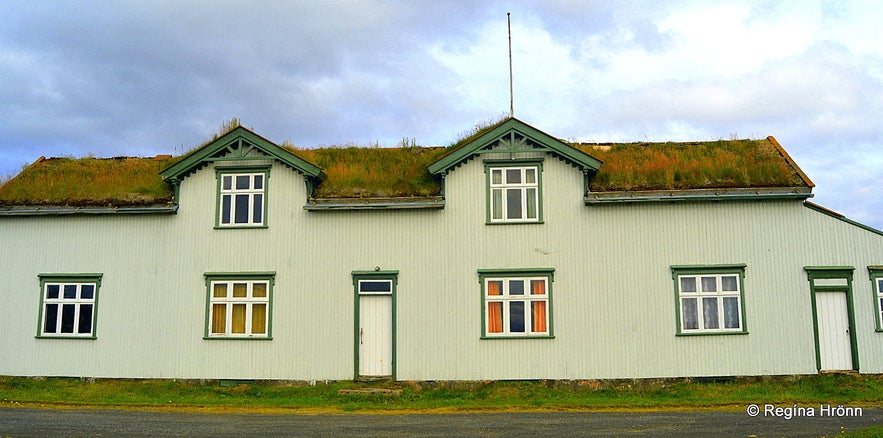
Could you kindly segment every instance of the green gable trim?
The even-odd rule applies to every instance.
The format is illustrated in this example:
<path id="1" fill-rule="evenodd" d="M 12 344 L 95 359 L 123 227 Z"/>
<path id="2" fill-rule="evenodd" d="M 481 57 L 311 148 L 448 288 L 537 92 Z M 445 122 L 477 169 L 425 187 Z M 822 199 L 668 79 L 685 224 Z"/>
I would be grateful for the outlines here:
<path id="1" fill-rule="evenodd" d="M 513 137 L 510 151 L 504 148 L 494 151 L 501 153 L 520 153 L 525 151 L 524 145 L 515 141 L 513 134 L 517 134 L 542 146 L 538 149 L 528 149 L 532 151 L 547 151 L 578 167 L 583 170 L 597 171 L 602 163 L 593 157 L 515 118 L 509 118 L 470 141 L 454 149 L 428 166 L 429 172 L 434 175 L 443 175 L 482 151 L 495 146 L 508 136 Z"/>
<path id="2" fill-rule="evenodd" d="M 191 173 L 211 162 L 219 160 L 221 156 L 234 150 L 234 146 L 238 146 L 240 142 L 248 143 L 246 148 L 243 144 L 241 152 L 242 160 L 249 161 L 244 156 L 256 148 L 268 156 L 312 178 L 323 179 L 325 176 L 321 168 L 305 160 L 246 128 L 240 126 L 188 155 L 176 163 L 159 172 L 163 179 L 167 181 L 179 181 Z"/>
<path id="3" fill-rule="evenodd" d="M 850 224 L 879 235 L 883 236 L 883 231 L 874 228 L 850 219 L 839 213 L 821 206 L 812 202 L 806 201 L 803 204 L 808 208 L 844 222 Z"/>

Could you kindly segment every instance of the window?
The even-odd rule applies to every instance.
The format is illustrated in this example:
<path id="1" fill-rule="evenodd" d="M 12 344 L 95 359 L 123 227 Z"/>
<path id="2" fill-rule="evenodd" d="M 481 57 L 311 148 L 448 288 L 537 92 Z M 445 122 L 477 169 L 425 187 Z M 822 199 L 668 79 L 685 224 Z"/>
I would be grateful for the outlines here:
<path id="1" fill-rule="evenodd" d="M 97 314 L 96 310 L 98 291 L 102 274 L 42 274 L 38 276 L 41 281 L 40 323 L 38 337 L 88 338 L 93 340 L 96 336 L 96 322 Z"/>
<path id="2" fill-rule="evenodd" d="M 875 318 L 878 332 L 883 332 L 883 266 L 874 266 L 869 267 L 870 279 L 871 279 L 874 292 L 875 304 L 874 308 L 876 312 Z"/>
<path id="3" fill-rule="evenodd" d="M 257 169 L 245 170 L 241 169 L 233 170 L 218 169 L 219 190 L 217 227 L 261 227 L 266 226 L 266 186 L 269 168 L 263 170 Z"/>
<path id="4" fill-rule="evenodd" d="M 206 274 L 208 288 L 206 338 L 248 338 L 271 339 L 271 313 L 272 291 L 274 273 L 243 273 L 241 274 Z"/>
<path id="5" fill-rule="evenodd" d="M 509 161 L 502 163 L 492 162 L 486 162 L 488 177 L 488 223 L 537 223 L 542 221 L 541 190 L 541 162 L 535 161 L 522 161 L 519 166 Z"/>
<path id="6" fill-rule="evenodd" d="M 678 318 L 677 334 L 747 333 L 744 324 L 743 282 L 744 272 L 744 265 L 720 266 L 672 267 L 678 304 L 677 312 Z"/>
<path id="7" fill-rule="evenodd" d="M 543 269 L 506 271 L 496 270 L 480 270 L 479 274 L 482 287 L 482 337 L 488 338 L 499 337 L 552 337 L 551 294 L 552 269 L 542 268 Z"/>

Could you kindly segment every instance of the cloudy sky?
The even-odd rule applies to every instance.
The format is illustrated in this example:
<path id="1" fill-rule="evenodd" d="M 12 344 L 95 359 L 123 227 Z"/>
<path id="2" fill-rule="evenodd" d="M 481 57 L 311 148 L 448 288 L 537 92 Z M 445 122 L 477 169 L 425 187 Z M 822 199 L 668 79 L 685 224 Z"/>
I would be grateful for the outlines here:
<path id="1" fill-rule="evenodd" d="M 879 27 L 883 14 L 880 2 L 812 1 L 407 1 L 403 0 L 252 2 L 218 1 L 3 1 L 0 7 L 0 176 L 13 174 L 40 156 L 146 156 L 181 153 L 209 138 L 223 122 L 235 117 L 269 139 L 308 147 L 346 143 L 394 146 L 405 137 L 423 145 L 448 145 L 477 124 L 507 114 L 509 105 L 506 12 L 512 12 L 515 116 L 559 138 L 583 141 L 683 141 L 775 136 L 817 185 L 813 201 L 883 230 L 883 46 Z"/>

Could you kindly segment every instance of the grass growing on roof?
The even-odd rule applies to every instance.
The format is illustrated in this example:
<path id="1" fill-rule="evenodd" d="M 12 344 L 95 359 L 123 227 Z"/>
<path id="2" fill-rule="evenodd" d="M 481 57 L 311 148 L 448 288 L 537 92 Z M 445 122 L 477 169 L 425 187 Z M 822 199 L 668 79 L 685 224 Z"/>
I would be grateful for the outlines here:
<path id="1" fill-rule="evenodd" d="M 19 205 L 134 206 L 170 202 L 173 194 L 170 186 L 159 177 L 159 171 L 169 164 L 169 159 L 139 158 L 114 158 L 108 159 L 86 158 L 53 158 L 36 162 L 16 177 L 0 187 L 0 204 L 11 205 Z"/>
<path id="2" fill-rule="evenodd" d="M 767 139 L 757 140 L 723 140 L 707 142 L 681 143 L 573 144 L 579 149 L 601 160 L 603 164 L 589 187 L 593 191 L 660 190 L 672 190 L 708 188 L 791 187 L 806 186 L 798 174 L 788 163 L 773 144 Z"/>
<path id="3" fill-rule="evenodd" d="M 352 197 L 358 198 L 377 197 L 417 197 L 438 196 L 440 192 L 440 184 L 428 173 L 427 166 L 445 152 L 443 148 L 407 146 L 394 148 L 364 147 L 330 147 L 315 149 L 295 149 L 296 154 L 324 169 L 327 178 L 317 189 L 316 196 L 320 198 L 329 198 Z"/>

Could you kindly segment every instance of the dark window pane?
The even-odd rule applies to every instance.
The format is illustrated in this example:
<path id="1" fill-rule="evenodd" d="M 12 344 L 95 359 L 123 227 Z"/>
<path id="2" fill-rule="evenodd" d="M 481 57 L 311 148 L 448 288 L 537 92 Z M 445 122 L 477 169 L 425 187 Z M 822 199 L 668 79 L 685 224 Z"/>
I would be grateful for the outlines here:
<path id="1" fill-rule="evenodd" d="M 249 189 L 250 187 L 250 175 L 237 175 L 236 178 L 236 189 Z"/>
<path id="2" fill-rule="evenodd" d="M 492 178 L 492 184 L 502 184 L 502 170 L 497 169 L 493 169 L 491 174 Z"/>
<path id="3" fill-rule="evenodd" d="M 224 190 L 230 190 L 232 187 L 232 176 L 223 176 L 222 179 L 222 186 Z"/>
<path id="4" fill-rule="evenodd" d="M 61 333 L 74 333 L 74 326 L 75 304 L 66 304 L 62 306 Z"/>
<path id="5" fill-rule="evenodd" d="M 63 298 L 68 299 L 76 299 L 77 297 L 77 286 L 75 285 L 64 285 L 63 288 Z"/>
<path id="6" fill-rule="evenodd" d="M 680 277 L 680 292 L 693 293 L 697 291 L 696 286 L 696 277 Z"/>
<path id="7" fill-rule="evenodd" d="M 506 184 L 516 184 L 521 183 L 521 169 L 506 169 Z"/>
<path id="8" fill-rule="evenodd" d="M 514 301 L 510 303 L 510 332 L 517 333 L 521 333 L 525 332 L 525 326 L 524 313 L 525 303 L 522 301 Z"/>
<path id="9" fill-rule="evenodd" d="M 724 327 L 730 329 L 736 329 L 740 328 L 740 311 L 738 299 L 734 297 L 726 297 L 723 299 L 724 311 Z"/>
<path id="10" fill-rule="evenodd" d="M 263 175 L 255 175 L 254 178 L 254 189 L 263 189 Z"/>
<path id="11" fill-rule="evenodd" d="M 722 291 L 738 291 L 737 280 L 737 276 L 725 276 L 721 277 L 722 285 Z"/>
<path id="12" fill-rule="evenodd" d="M 360 292 L 391 292 L 391 282 L 387 281 L 361 281 L 360 284 Z"/>
<path id="13" fill-rule="evenodd" d="M 248 203 L 249 195 L 235 195 L 235 223 L 248 223 Z"/>
<path id="14" fill-rule="evenodd" d="M 58 285 L 47 285 L 47 294 L 46 298 L 55 299 L 59 298 L 60 286 Z"/>
<path id="15" fill-rule="evenodd" d="M 44 333 L 56 333 L 57 328 L 58 306 L 57 304 L 48 304 L 45 309 L 44 328 Z"/>
<path id="16" fill-rule="evenodd" d="M 716 277 L 701 277 L 702 292 L 717 292 L 717 284 Z"/>
<path id="17" fill-rule="evenodd" d="M 682 308 L 681 315 L 683 327 L 684 330 L 699 329 L 698 325 L 697 302 L 696 298 L 689 298 L 685 299 L 682 299 Z"/>
<path id="18" fill-rule="evenodd" d="M 522 210 L 521 195 L 522 191 L 519 189 L 506 189 L 507 203 L 507 219 L 520 219 L 523 217 Z"/>
<path id="19" fill-rule="evenodd" d="M 225 224 L 229 224 L 231 219 L 231 202 L 232 200 L 231 195 L 224 195 L 222 198 L 221 215 L 222 213 L 221 223 Z"/>
<path id="20" fill-rule="evenodd" d="M 85 334 L 91 333 L 92 329 L 92 310 L 93 306 L 89 304 L 85 304 L 80 306 L 79 320 L 78 329 L 78 333 Z"/>
<path id="21" fill-rule="evenodd" d="M 263 205 L 262 198 L 262 194 L 255 194 L 253 197 L 253 223 L 262 223 Z"/>
<path id="22" fill-rule="evenodd" d="M 719 329 L 718 304 L 718 298 L 703 298 L 703 313 L 704 329 Z"/>
<path id="23" fill-rule="evenodd" d="M 524 280 L 510 280 L 509 285 L 509 295 L 524 295 Z"/>
<path id="24" fill-rule="evenodd" d="M 93 299 L 94 297 L 94 285 L 82 285 L 81 288 L 81 298 L 84 299 Z"/>

